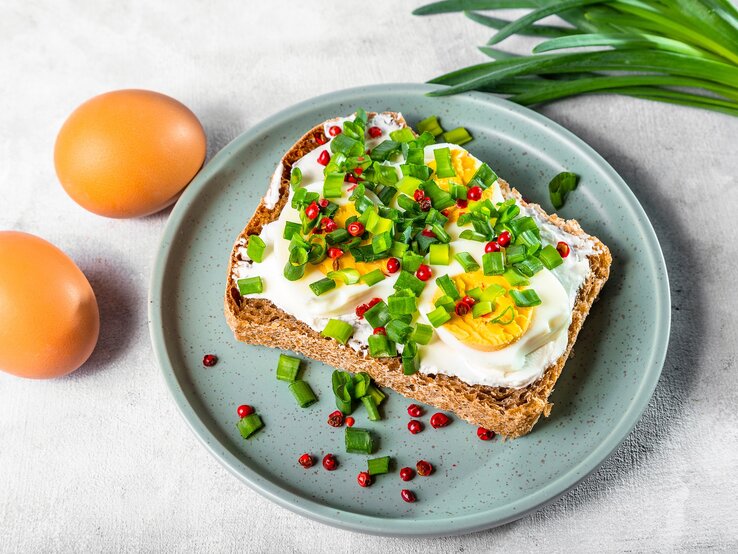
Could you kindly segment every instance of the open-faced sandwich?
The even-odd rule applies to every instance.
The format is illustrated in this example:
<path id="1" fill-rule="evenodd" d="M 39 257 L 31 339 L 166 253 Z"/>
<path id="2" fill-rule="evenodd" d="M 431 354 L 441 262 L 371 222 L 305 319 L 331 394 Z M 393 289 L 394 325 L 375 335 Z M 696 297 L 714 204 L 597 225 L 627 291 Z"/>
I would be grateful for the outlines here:
<path id="1" fill-rule="evenodd" d="M 575 220 L 565 221 L 526 201 L 487 165 L 456 144 L 436 143 L 432 132 L 414 133 L 399 113 L 366 113 L 361 110 L 349 117 L 329 120 L 306 133 L 281 159 L 266 194 L 232 249 L 225 298 L 226 319 L 238 340 L 292 350 L 339 368 L 367 372 L 376 382 L 406 396 L 455 413 L 467 421 L 509 437 L 524 436 L 551 407 L 548 400 L 590 308 L 608 277 L 611 259 L 607 246 L 583 231 Z"/>

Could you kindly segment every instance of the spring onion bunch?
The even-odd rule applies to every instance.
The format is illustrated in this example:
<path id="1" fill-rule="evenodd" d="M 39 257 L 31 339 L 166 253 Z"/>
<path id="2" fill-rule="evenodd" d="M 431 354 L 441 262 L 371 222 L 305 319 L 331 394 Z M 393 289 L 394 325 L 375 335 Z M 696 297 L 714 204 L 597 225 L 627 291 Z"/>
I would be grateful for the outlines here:
<path id="1" fill-rule="evenodd" d="M 442 96 L 472 90 L 479 90 L 502 94 L 523 105 L 534 105 L 574 95 L 607 92 L 712 110 L 738 116 L 738 9 L 728 0 L 443 0 L 415 9 L 414 15 L 427 15 L 463 11 L 467 18 L 497 31 L 480 50 L 495 61 L 470 66 L 435 78 L 429 82 L 449 86 L 430 95 Z M 546 39 L 533 49 L 532 55 L 518 56 L 492 47 L 515 34 L 539 37 Z M 517 20 L 508 20 L 480 13 L 474 10 L 497 10 L 523 7 L 531 10 Z M 537 22 L 553 14 L 569 25 L 545 25 Z M 587 51 L 570 49 L 586 47 Z"/>

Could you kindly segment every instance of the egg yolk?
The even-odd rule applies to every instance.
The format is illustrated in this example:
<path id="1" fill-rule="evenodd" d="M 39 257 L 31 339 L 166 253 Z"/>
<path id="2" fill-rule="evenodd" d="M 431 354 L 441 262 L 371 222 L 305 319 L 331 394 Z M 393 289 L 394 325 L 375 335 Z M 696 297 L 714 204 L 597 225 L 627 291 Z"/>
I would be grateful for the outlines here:
<path id="1" fill-rule="evenodd" d="M 531 323 L 534 308 L 527 308 L 517 307 L 508 293 L 499 295 L 495 300 L 493 313 L 475 319 L 470 311 L 467 315 L 460 316 L 455 314 L 443 327 L 451 333 L 462 343 L 474 349 L 485 351 L 495 351 L 500 350 L 515 342 L 524 335 Z M 512 288 L 505 278 L 501 276 L 486 276 L 479 270 L 471 273 L 464 273 L 451 277 L 463 297 L 468 290 L 479 287 L 483 290 L 492 285 L 498 285 L 504 287 L 507 292 Z M 434 302 L 443 295 L 443 291 L 439 288 L 433 297 Z M 500 322 L 494 322 L 499 316 Z"/>
<path id="2" fill-rule="evenodd" d="M 334 259 L 327 257 L 317 265 L 317 269 L 324 274 L 335 269 L 355 268 L 362 276 L 376 269 L 385 270 L 385 260 L 381 260 L 370 262 L 356 262 L 351 254 L 347 251 L 338 259 Z M 333 217 L 334 222 L 340 227 L 344 227 L 347 221 L 350 217 L 360 215 L 356 212 L 354 203 L 350 202 L 339 206 Z"/>

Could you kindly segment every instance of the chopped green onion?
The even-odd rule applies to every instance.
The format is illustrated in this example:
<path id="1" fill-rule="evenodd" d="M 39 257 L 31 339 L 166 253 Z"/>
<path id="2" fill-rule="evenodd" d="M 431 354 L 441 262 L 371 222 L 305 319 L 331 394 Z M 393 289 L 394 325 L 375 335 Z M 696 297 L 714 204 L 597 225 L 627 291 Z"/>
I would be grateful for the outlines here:
<path id="1" fill-rule="evenodd" d="M 280 354 L 276 371 L 276 379 L 289 382 L 294 382 L 297 378 L 301 360 L 298 358 L 290 356 L 284 354 Z"/>
<path id="2" fill-rule="evenodd" d="M 396 187 L 401 193 L 405 194 L 410 197 L 412 197 L 418 188 L 422 181 L 416 177 L 408 176 L 404 176 L 397 182 Z"/>
<path id="3" fill-rule="evenodd" d="M 549 193 L 551 202 L 555 209 L 560 209 L 564 204 L 568 193 L 576 189 L 578 184 L 579 175 L 569 172 L 562 172 L 555 176 L 549 183 Z"/>
<path id="4" fill-rule="evenodd" d="M 325 259 L 327 250 L 325 240 L 325 238 L 319 235 L 313 235 L 310 239 L 308 255 L 308 263 L 317 264 L 321 262 Z"/>
<path id="5" fill-rule="evenodd" d="M 293 189 L 299 187 L 302 181 L 302 170 L 298 167 L 293 167 L 291 171 L 290 180 L 290 184 Z"/>
<path id="6" fill-rule="evenodd" d="M 469 133 L 466 128 L 462 127 L 458 127 L 450 131 L 445 132 L 442 137 L 442 141 L 459 145 L 465 144 L 471 141 L 472 137 Z"/>
<path id="7" fill-rule="evenodd" d="M 438 211 L 448 208 L 455 205 L 455 201 L 451 196 L 451 194 L 439 187 L 435 182 L 431 180 L 423 183 L 423 189 L 427 197 L 431 199 L 432 205 Z"/>
<path id="8" fill-rule="evenodd" d="M 447 275 L 443 275 L 435 280 L 437 285 L 443 291 L 445 295 L 449 296 L 453 301 L 457 300 L 461 298 L 461 296 L 456 285 L 452 279 Z"/>
<path id="9" fill-rule="evenodd" d="M 349 133 L 341 133 L 333 138 L 330 143 L 330 149 L 332 153 L 342 154 L 348 156 L 355 156 L 363 154 L 363 147 L 362 142 L 349 136 Z"/>
<path id="10" fill-rule="evenodd" d="M 309 285 L 310 288 L 317 297 L 328 291 L 336 287 L 336 282 L 332 279 L 326 277 L 314 282 Z"/>
<path id="11" fill-rule="evenodd" d="M 409 339 L 413 330 L 411 326 L 403 321 L 398 319 L 390 321 L 385 327 L 387 336 L 390 340 L 400 344 L 405 344 Z M 390 310 L 392 309 L 391 298 L 390 296 Z"/>
<path id="12" fill-rule="evenodd" d="M 375 475 L 386 474 L 389 472 L 389 468 L 391 459 L 389 456 L 384 456 L 385 457 L 371 459 L 367 460 L 367 470 L 370 475 Z"/>
<path id="13" fill-rule="evenodd" d="M 392 244 L 392 238 L 390 232 L 384 232 L 379 234 L 375 234 L 372 238 L 372 242 L 371 243 L 373 252 L 376 254 L 380 254 L 389 250 Z"/>
<path id="14" fill-rule="evenodd" d="M 488 240 L 487 235 L 479 233 L 470 229 L 465 229 L 460 233 L 459 238 L 463 239 L 476 241 L 481 242 L 487 242 Z"/>
<path id="15" fill-rule="evenodd" d="M 374 384 L 369 384 L 367 391 L 367 395 L 371 396 L 374 400 L 377 405 L 379 405 L 383 402 L 386 397 L 386 394 Z"/>
<path id="16" fill-rule="evenodd" d="M 503 276 L 508 282 L 511 286 L 526 286 L 529 284 L 529 280 L 517 270 L 513 268 L 508 268 L 503 275 Z"/>
<path id="17" fill-rule="evenodd" d="M 361 277 L 359 271 L 353 268 L 346 268 L 339 270 L 331 271 L 327 273 L 327 277 L 335 281 L 340 281 L 348 285 L 352 285 L 357 283 Z"/>
<path id="18" fill-rule="evenodd" d="M 450 248 L 449 244 L 431 244 L 429 251 L 429 260 L 430 264 L 435 265 L 450 265 Z"/>
<path id="19" fill-rule="evenodd" d="M 288 261 L 283 270 L 283 273 L 286 279 L 290 281 L 296 281 L 302 278 L 304 274 L 305 270 L 305 264 L 295 265 Z"/>
<path id="20" fill-rule="evenodd" d="M 508 247 L 505 252 L 506 256 L 506 262 L 509 264 L 513 264 L 521 262 L 527 257 L 527 249 L 525 245 L 519 244 L 521 245 L 512 245 Z"/>
<path id="21" fill-rule="evenodd" d="M 507 306 L 500 315 L 490 320 L 490 323 L 498 323 L 502 325 L 507 325 L 513 322 L 515 318 L 515 311 L 511 306 Z M 509 317 L 506 322 L 504 320 L 509 311 Z"/>
<path id="22" fill-rule="evenodd" d="M 283 233 L 283 238 L 287 240 L 291 240 L 294 234 L 297 233 L 299 234 L 301 230 L 301 224 L 294 222 L 286 222 L 285 227 Z"/>
<path id="23" fill-rule="evenodd" d="M 248 439 L 256 432 L 264 426 L 259 414 L 253 413 L 243 418 L 237 423 L 237 427 L 241 435 L 244 439 Z"/>
<path id="24" fill-rule="evenodd" d="M 450 187 L 450 191 L 452 198 L 456 200 L 460 199 L 465 200 L 467 199 L 467 192 L 468 190 L 466 186 L 452 183 Z"/>
<path id="25" fill-rule="evenodd" d="M 526 289 L 522 290 L 512 289 L 509 292 L 517 307 L 532 307 L 541 304 L 541 300 L 534 289 Z"/>
<path id="26" fill-rule="evenodd" d="M 371 378 L 368 373 L 364 372 L 359 372 L 352 377 L 353 389 L 353 398 L 361 398 L 367 394 L 367 390 L 371 382 Z"/>
<path id="27" fill-rule="evenodd" d="M 409 249 L 409 245 L 405 243 L 397 241 L 394 241 L 390 250 L 390 255 L 394 257 L 401 258 L 405 255 L 403 254 Z"/>
<path id="28" fill-rule="evenodd" d="M 447 295 L 443 295 L 437 299 L 433 304 L 437 307 L 442 307 L 449 312 L 453 312 L 455 308 L 455 303 L 454 299 Z"/>
<path id="29" fill-rule="evenodd" d="M 384 301 L 380 301 L 364 313 L 364 318 L 373 328 L 382 327 L 390 320 L 389 307 Z"/>
<path id="30" fill-rule="evenodd" d="M 345 431 L 345 446 L 346 452 L 350 453 L 371 454 L 374 450 L 374 441 L 370 432 L 367 430 L 354 427 L 347 427 Z"/>
<path id="31" fill-rule="evenodd" d="M 255 277 L 245 278 L 237 280 L 237 284 L 239 291 L 242 296 L 249 294 L 263 293 L 263 283 L 261 277 L 257 276 Z"/>
<path id="32" fill-rule="evenodd" d="M 247 248 L 247 254 L 250 259 L 258 263 L 262 262 L 265 248 L 265 243 L 260 236 L 255 234 L 249 236 Z"/>
<path id="33" fill-rule="evenodd" d="M 403 371 L 403 375 L 414 375 L 417 371 L 417 357 L 409 358 L 403 357 L 401 360 Z"/>
<path id="34" fill-rule="evenodd" d="M 533 218 L 529 216 L 522 216 L 524 217 L 519 217 L 509 223 L 514 235 L 519 235 L 523 232 L 528 230 L 533 231 L 539 236 L 539 229 Z"/>
<path id="35" fill-rule="evenodd" d="M 322 336 L 335 339 L 345 345 L 348 340 L 352 335 L 354 330 L 352 325 L 344 321 L 336 319 L 330 319 L 321 333 Z"/>
<path id="36" fill-rule="evenodd" d="M 390 137 L 392 140 L 400 143 L 405 142 L 410 142 L 414 140 L 415 136 L 412 130 L 408 126 L 400 129 L 390 132 Z"/>
<path id="37" fill-rule="evenodd" d="M 436 237 L 441 243 L 448 244 L 451 240 L 450 236 L 441 225 L 436 223 L 431 226 L 432 231 Z"/>
<path id="38" fill-rule="evenodd" d="M 481 298 L 482 292 L 483 292 L 481 287 L 475 287 L 475 288 L 468 290 L 467 290 L 465 295 L 470 297 L 474 299 L 475 301 L 479 301 Z"/>
<path id="39" fill-rule="evenodd" d="M 292 393 L 297 403 L 301 408 L 305 408 L 317 402 L 318 400 L 313 391 L 307 382 L 302 380 L 295 380 L 289 385 L 289 389 Z"/>
<path id="40" fill-rule="evenodd" d="M 430 341 L 432 337 L 433 332 L 433 328 L 431 326 L 417 322 L 415 328 L 410 336 L 410 340 L 418 344 L 427 345 Z"/>
<path id="41" fill-rule="evenodd" d="M 407 149 L 407 153 L 405 157 L 405 162 L 408 164 L 413 164 L 420 165 L 424 164 L 424 149 L 421 147 L 410 147 Z"/>
<path id="42" fill-rule="evenodd" d="M 514 265 L 514 268 L 527 277 L 531 277 L 543 269 L 544 267 L 542 263 L 538 258 L 534 257 L 530 257 L 523 261 Z"/>
<path id="43" fill-rule="evenodd" d="M 374 148 L 372 150 L 370 156 L 372 160 L 379 161 L 384 161 L 388 159 L 393 155 L 400 151 L 400 143 L 390 140 L 385 140 Z"/>
<path id="44" fill-rule="evenodd" d="M 432 311 L 427 314 L 427 318 L 433 327 L 437 328 L 445 323 L 451 319 L 451 315 L 449 313 L 445 308 L 441 306 Z"/>
<path id="45" fill-rule="evenodd" d="M 437 177 L 442 178 L 454 177 L 456 174 L 452 164 L 452 160 L 450 150 L 447 146 L 444 148 L 438 148 L 433 151 L 434 157 L 436 164 L 436 173 Z"/>
<path id="46" fill-rule="evenodd" d="M 417 309 L 417 299 L 413 293 L 407 289 L 401 289 L 394 294 L 389 296 L 387 301 L 389 312 L 391 316 L 408 315 L 412 315 Z"/>
<path id="47" fill-rule="evenodd" d="M 472 308 L 472 312 L 473 318 L 477 318 L 490 313 L 493 311 L 492 303 L 488 301 L 482 302 L 476 302 Z"/>
<path id="48" fill-rule="evenodd" d="M 325 178 L 323 188 L 323 198 L 338 198 L 342 196 L 342 188 L 346 174 L 344 173 L 333 172 L 328 174 Z"/>
<path id="49" fill-rule="evenodd" d="M 419 122 L 417 126 L 417 130 L 419 133 L 430 132 L 435 138 L 443 133 L 443 130 L 439 123 L 437 116 L 433 115 Z"/>
<path id="50" fill-rule="evenodd" d="M 494 302 L 498 296 L 503 295 L 506 291 L 505 287 L 495 283 L 492 283 L 483 290 L 480 296 L 479 301 L 485 301 Z"/>
<path id="51" fill-rule="evenodd" d="M 527 254 L 532 255 L 538 251 L 541 246 L 541 242 L 535 232 L 530 230 L 525 230 L 518 236 L 516 240 L 516 244 L 524 244 L 527 248 Z"/>
<path id="52" fill-rule="evenodd" d="M 417 297 L 421 294 L 425 287 L 425 282 L 422 281 L 413 274 L 403 269 L 396 281 L 393 287 L 395 290 L 410 289 Z"/>
<path id="53" fill-rule="evenodd" d="M 413 273 L 417 270 L 424 260 L 424 256 L 419 255 L 411 251 L 406 251 L 402 258 L 402 268 L 407 271 Z"/>
<path id="54" fill-rule="evenodd" d="M 455 254 L 455 258 L 461 265 L 465 272 L 470 273 L 478 270 L 480 266 L 472 256 L 472 255 L 467 252 L 462 252 Z"/>
<path id="55" fill-rule="evenodd" d="M 351 376 L 348 372 L 343 372 L 335 369 L 332 375 L 332 388 L 335 398 L 337 408 L 344 414 L 350 414 L 353 410 L 353 397 L 352 393 L 353 389 L 353 380 Z"/>
<path id="56" fill-rule="evenodd" d="M 540 260 L 547 269 L 551 270 L 557 267 L 563 263 L 563 259 L 557 250 L 552 244 L 547 245 L 540 251 L 538 256 Z"/>
<path id="57" fill-rule="evenodd" d="M 494 171 L 485 163 L 481 163 L 483 164 L 478 168 L 471 181 L 473 182 L 477 185 L 484 189 L 488 188 L 496 181 L 498 177 Z M 472 185 L 471 182 L 468 184 Z"/>
<path id="58" fill-rule="evenodd" d="M 372 286 L 380 282 L 385 279 L 384 273 L 379 269 L 375 269 L 365 274 L 361 277 L 361 281 L 365 283 L 368 286 Z"/>
<path id="59" fill-rule="evenodd" d="M 389 340 L 386 335 L 378 334 L 373 334 L 368 337 L 369 352 L 371 356 L 376 358 L 383 357 L 393 357 L 397 355 L 397 352 L 395 343 Z"/>
<path id="60" fill-rule="evenodd" d="M 331 245 L 338 244 L 349 240 L 351 236 L 345 228 L 340 228 L 331 232 L 326 235 L 326 242 Z"/>
<path id="61" fill-rule="evenodd" d="M 483 268 L 484 275 L 502 275 L 505 271 L 505 262 L 504 251 L 486 253 L 482 256 Z"/>
<path id="62" fill-rule="evenodd" d="M 377 404 L 371 396 L 364 396 L 360 399 L 365 408 L 367 412 L 367 416 L 370 421 L 377 421 L 381 420 L 381 416 L 378 409 Z"/>

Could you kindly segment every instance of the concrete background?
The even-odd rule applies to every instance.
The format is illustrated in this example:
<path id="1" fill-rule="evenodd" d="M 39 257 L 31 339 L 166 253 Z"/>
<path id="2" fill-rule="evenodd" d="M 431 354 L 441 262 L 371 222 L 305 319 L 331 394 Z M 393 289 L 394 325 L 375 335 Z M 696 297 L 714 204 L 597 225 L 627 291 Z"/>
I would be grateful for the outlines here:
<path id="1" fill-rule="evenodd" d="M 100 342 L 89 363 L 69 378 L 37 383 L 0 375 L 0 550 L 11 552 L 52 551 L 162 551 L 349 552 L 606 551 L 738 550 L 738 417 L 736 413 L 736 284 L 735 212 L 738 206 L 738 121 L 727 116 L 612 96 L 596 96 L 560 102 L 541 111 L 585 139 L 619 171 L 644 205 L 660 238 L 670 271 L 673 306 L 673 334 L 663 375 L 647 413 L 629 438 L 593 476 L 552 505 L 503 528 L 469 536 L 419 541 L 373 538 L 345 532 L 305 520 L 261 498 L 225 471 L 201 446 L 174 409 L 153 359 L 147 331 L 146 297 L 153 256 L 168 212 L 141 219 L 115 222 L 85 212 L 67 197 L 53 175 L 52 150 L 56 132 L 69 112 L 88 97 L 114 88 L 152 88 L 180 99 L 199 115 L 209 135 L 209 156 L 257 121 L 307 97 L 360 84 L 423 80 L 484 58 L 473 47 L 487 40 L 489 32 L 459 15 L 419 18 L 409 15 L 416 1 L 329 2 L 145 1 L 3 0 L 0 13 L 0 228 L 38 233 L 69 253 L 89 276 L 100 303 L 102 326 Z"/>

